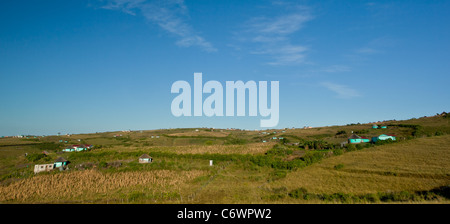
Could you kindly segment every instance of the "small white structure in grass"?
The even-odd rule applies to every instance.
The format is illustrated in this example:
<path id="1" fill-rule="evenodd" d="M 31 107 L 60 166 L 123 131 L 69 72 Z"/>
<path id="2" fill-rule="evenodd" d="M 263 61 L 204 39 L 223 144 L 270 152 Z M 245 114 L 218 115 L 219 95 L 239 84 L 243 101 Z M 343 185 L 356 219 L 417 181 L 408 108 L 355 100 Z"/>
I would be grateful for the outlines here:
<path id="1" fill-rule="evenodd" d="M 142 154 L 140 158 L 139 156 L 139 163 L 151 163 L 153 161 L 152 157 L 151 157 L 147 154 L 143 154 L 143 156 Z"/>
<path id="2" fill-rule="evenodd" d="M 213 160 L 210 160 L 210 166 L 213 166 Z"/>
<path id="3" fill-rule="evenodd" d="M 34 170 L 34 174 L 36 174 L 43 171 L 50 171 L 54 169 L 54 164 L 37 164 L 36 166 L 35 164 Z"/>

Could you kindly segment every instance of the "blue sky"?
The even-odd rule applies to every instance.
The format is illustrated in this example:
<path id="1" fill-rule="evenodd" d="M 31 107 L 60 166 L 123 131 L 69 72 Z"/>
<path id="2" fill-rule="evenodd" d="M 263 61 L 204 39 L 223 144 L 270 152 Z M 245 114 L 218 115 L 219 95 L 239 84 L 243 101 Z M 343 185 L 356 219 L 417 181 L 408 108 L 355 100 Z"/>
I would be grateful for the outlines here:
<path id="1" fill-rule="evenodd" d="M 0 135 L 75 133 L 87 133 L 120 130 L 143 130 L 165 128 L 200 127 L 259 129 L 259 120 L 263 117 L 174 117 L 169 109 L 176 94 L 170 94 L 171 84 L 178 80 L 187 80 L 193 87 L 193 72 L 203 72 L 203 81 L 216 80 L 225 85 L 225 81 L 280 81 L 280 120 L 276 128 L 337 125 L 393 119 L 405 119 L 449 111 L 450 56 L 449 1 L 177 1 L 110 0 L 36 1 L 6 0 L 0 2 Z"/>

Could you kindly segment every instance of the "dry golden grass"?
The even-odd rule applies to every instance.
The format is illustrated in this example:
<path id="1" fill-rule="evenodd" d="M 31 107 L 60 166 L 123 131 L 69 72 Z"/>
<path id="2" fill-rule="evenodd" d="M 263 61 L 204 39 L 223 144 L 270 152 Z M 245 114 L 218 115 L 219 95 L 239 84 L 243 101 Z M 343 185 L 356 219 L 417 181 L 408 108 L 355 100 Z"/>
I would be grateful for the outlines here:
<path id="1" fill-rule="evenodd" d="M 206 153 L 217 154 L 262 154 L 271 148 L 272 148 L 275 143 L 250 143 L 252 144 L 240 145 L 222 145 L 198 146 L 192 145 L 186 146 L 164 147 L 156 147 L 153 149 L 180 154 L 202 154 Z"/>
<path id="2" fill-rule="evenodd" d="M 177 133 L 167 134 L 167 136 L 190 136 L 199 137 L 203 136 L 210 137 L 227 137 L 229 134 L 229 132 L 213 131 L 205 131 L 201 130 L 199 131 L 195 131 L 183 132 Z"/>
<path id="3" fill-rule="evenodd" d="M 42 203 L 47 202 L 91 200 L 102 198 L 105 194 L 110 196 L 122 192 L 128 192 L 138 189 L 143 189 L 147 192 L 180 192 L 187 186 L 187 182 L 195 178 L 206 174 L 206 171 L 201 171 L 197 170 L 191 171 L 177 171 L 163 170 L 131 172 L 103 173 L 95 170 L 88 170 L 84 171 L 77 171 L 53 174 L 51 175 L 40 175 L 13 183 L 8 186 L 0 186 L 0 201 L 5 202 L 35 202 Z"/>
<path id="4" fill-rule="evenodd" d="M 143 150 L 151 152 L 167 152 L 179 154 L 203 154 L 207 153 L 214 154 L 262 154 L 272 148 L 275 142 L 269 142 L 265 143 L 251 143 L 243 145 L 196 145 L 174 146 L 157 146 L 137 147 L 131 146 L 127 147 L 123 146 L 116 146 L 106 149 L 101 149 L 107 151 L 113 151 L 122 152 Z"/>
<path id="5" fill-rule="evenodd" d="M 428 190 L 450 184 L 450 135 L 436 137 L 417 139 L 411 141 L 395 144 L 381 146 L 360 151 L 350 152 L 340 156 L 330 158 L 301 170 L 288 174 L 286 178 L 271 186 L 273 187 L 284 186 L 291 190 L 302 187 L 313 193 L 347 193 L 360 194 L 395 191 L 413 191 Z M 343 164 L 343 168 L 338 170 L 333 167 L 339 164 Z"/>

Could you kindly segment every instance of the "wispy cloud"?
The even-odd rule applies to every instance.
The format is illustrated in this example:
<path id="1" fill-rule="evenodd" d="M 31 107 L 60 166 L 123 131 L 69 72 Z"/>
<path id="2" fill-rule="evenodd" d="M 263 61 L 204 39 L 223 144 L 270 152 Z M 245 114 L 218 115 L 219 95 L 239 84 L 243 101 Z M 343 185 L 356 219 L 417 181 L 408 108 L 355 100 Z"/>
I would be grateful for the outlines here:
<path id="1" fill-rule="evenodd" d="M 120 10 L 128 14 L 136 16 L 137 15 L 142 15 L 147 20 L 157 25 L 164 30 L 178 37 L 176 43 L 178 46 L 185 47 L 198 46 L 208 52 L 213 52 L 217 51 L 210 42 L 206 41 L 203 37 L 197 34 L 188 22 L 188 9 L 182 0 L 174 0 L 152 1 L 151 2 L 144 0 L 109 0 L 102 8 L 112 10 Z"/>
<path id="2" fill-rule="evenodd" d="M 291 35 L 297 32 L 303 28 L 305 23 L 313 19 L 308 8 L 299 6 L 290 6 L 289 9 L 282 10 L 289 12 L 283 15 L 269 17 L 263 16 L 251 18 L 243 24 L 243 26 L 238 38 L 241 42 L 254 44 L 254 49 L 250 50 L 250 53 L 255 54 L 263 54 L 268 55 L 273 59 L 267 64 L 274 65 L 284 65 L 299 64 L 305 62 L 305 55 L 308 49 L 306 46 L 292 43 L 292 39 Z M 288 7 L 288 6 L 281 4 L 277 4 L 278 7 Z"/>
<path id="3" fill-rule="evenodd" d="M 318 72 L 334 73 L 349 72 L 351 71 L 351 68 L 349 66 L 341 65 L 334 65 L 332 66 L 326 67 L 322 69 L 319 69 Z"/>
<path id="4" fill-rule="evenodd" d="M 336 97 L 339 98 L 344 99 L 348 99 L 358 97 L 362 96 L 361 95 L 361 94 L 357 92 L 357 91 L 346 86 L 345 85 L 337 84 L 329 82 L 321 82 L 320 85 L 337 94 Z"/>

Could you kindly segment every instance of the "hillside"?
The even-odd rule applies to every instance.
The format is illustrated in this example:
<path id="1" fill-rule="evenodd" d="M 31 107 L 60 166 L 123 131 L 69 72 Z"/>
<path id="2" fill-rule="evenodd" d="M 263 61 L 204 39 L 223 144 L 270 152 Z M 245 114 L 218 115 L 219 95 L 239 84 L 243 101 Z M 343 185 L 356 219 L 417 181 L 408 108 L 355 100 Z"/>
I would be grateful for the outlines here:
<path id="1" fill-rule="evenodd" d="M 24 136 L 20 138 L 0 138 L 0 202 L 5 203 L 390 203 L 448 203 L 450 179 L 450 118 L 445 114 L 401 121 L 390 121 L 376 122 L 379 127 L 387 125 L 387 129 L 372 128 L 372 124 L 355 124 L 305 129 L 290 129 L 254 131 L 203 128 L 113 132 L 52 136 Z M 371 138 L 384 134 L 396 136 L 396 141 L 380 141 L 376 143 L 343 144 L 352 133 Z M 56 169 L 35 174 L 33 170 L 36 164 L 52 164 L 59 156 L 69 161 L 64 170 Z M 69 145 L 93 145 L 92 148 L 78 152 L 63 152 Z M 154 162 L 146 164 L 139 163 L 138 158 L 144 154 L 150 155 Z"/>

